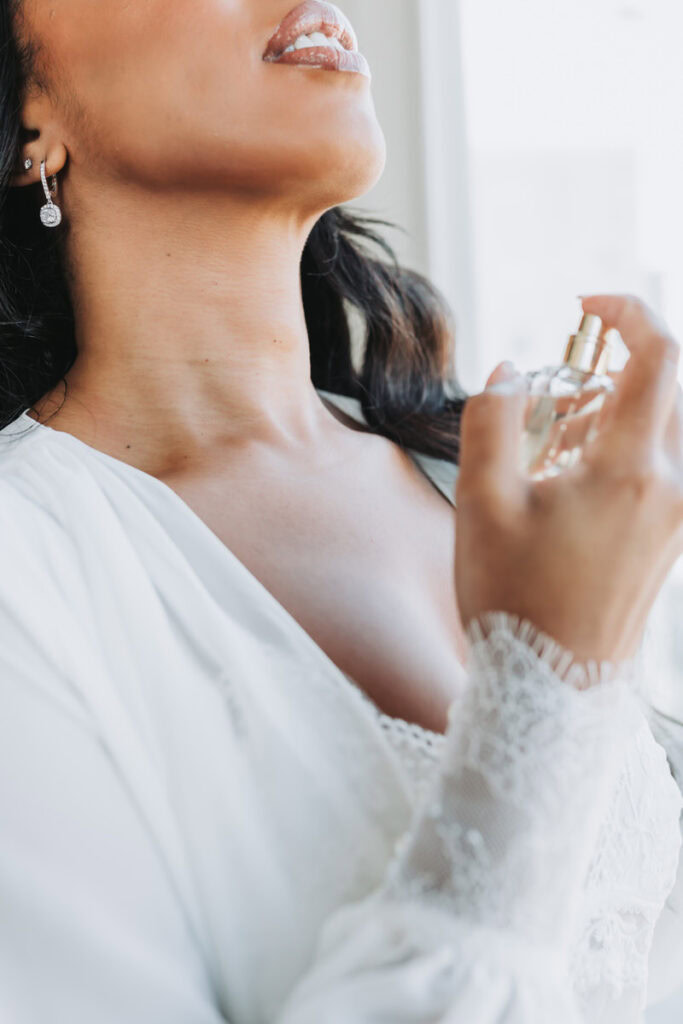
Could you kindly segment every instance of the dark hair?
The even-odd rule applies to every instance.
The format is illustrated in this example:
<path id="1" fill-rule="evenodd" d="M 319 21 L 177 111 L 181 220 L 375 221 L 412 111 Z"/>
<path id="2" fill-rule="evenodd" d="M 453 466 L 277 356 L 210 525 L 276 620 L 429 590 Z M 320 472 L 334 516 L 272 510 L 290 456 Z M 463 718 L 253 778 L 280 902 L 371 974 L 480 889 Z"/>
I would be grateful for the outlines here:
<path id="1" fill-rule="evenodd" d="M 460 420 L 467 396 L 457 382 L 453 368 L 455 333 L 452 316 L 443 295 L 422 275 L 399 265 L 394 250 L 375 228 L 391 223 L 337 206 L 320 217 L 307 240 L 301 261 L 301 281 L 311 356 L 311 377 L 315 387 L 358 399 L 371 429 L 409 449 L 458 462 Z M 11 189 L 10 181 L 19 164 L 24 139 L 20 104 L 28 83 L 44 87 L 37 79 L 37 51 L 16 32 L 21 0 L 0 0 L 0 429 L 58 385 L 77 358 L 74 317 L 63 250 L 68 224 L 46 231 L 38 216 L 41 185 Z M 358 347 L 353 346 L 350 310 L 354 309 L 364 330 Z M 374 244 L 387 259 L 371 253 Z"/>

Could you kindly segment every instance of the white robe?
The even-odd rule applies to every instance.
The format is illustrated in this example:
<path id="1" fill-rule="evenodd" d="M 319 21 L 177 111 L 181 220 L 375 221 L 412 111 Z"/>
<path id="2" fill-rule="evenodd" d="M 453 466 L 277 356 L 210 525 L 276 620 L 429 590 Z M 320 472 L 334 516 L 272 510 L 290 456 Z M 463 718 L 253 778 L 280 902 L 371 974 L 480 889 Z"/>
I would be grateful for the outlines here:
<path id="1" fill-rule="evenodd" d="M 0 1021 L 9 1024 L 509 1024 L 577 1024 L 584 1021 L 637 1022 L 653 986 L 659 995 L 683 979 L 679 819 L 683 798 L 645 716 L 638 675 L 647 666 L 604 667 L 583 681 L 566 679 L 550 641 L 503 612 L 473 625 L 464 696 L 452 705 L 447 736 L 436 736 L 381 714 L 243 564 L 166 484 L 62 432 L 37 424 L 25 414 L 0 433 Z M 410 454 L 451 503 L 457 471 L 451 464 Z M 666 734 L 672 759 L 683 750 L 679 729 Z M 362 420 L 357 402 L 320 393 Z"/>

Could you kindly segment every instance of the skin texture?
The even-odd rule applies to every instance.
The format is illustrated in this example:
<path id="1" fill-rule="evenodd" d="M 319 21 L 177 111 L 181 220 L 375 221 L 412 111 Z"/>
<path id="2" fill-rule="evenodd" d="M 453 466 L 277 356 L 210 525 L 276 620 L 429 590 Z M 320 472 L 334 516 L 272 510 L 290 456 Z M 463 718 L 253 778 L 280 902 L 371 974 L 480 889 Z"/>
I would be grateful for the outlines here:
<path id="1" fill-rule="evenodd" d="M 675 376 L 679 347 L 651 312 L 631 297 L 595 297 L 583 305 L 620 330 L 633 358 L 619 380 L 613 419 L 581 468 L 533 487 L 517 476 L 515 455 L 523 418 L 523 397 L 486 392 L 470 400 L 463 424 L 462 465 L 456 494 L 458 534 L 452 509 L 396 445 L 358 430 L 323 404 L 312 387 L 298 266 L 308 232 L 325 209 L 368 192 L 380 176 L 387 156 L 367 77 L 263 63 L 265 44 L 292 5 L 290 0 L 107 0 L 26 0 L 23 31 L 42 47 L 41 64 L 50 88 L 29 93 L 22 112 L 34 169 L 16 178 L 18 188 L 38 180 L 40 161 L 61 178 L 60 204 L 70 225 L 69 254 L 80 354 L 69 376 L 69 398 L 49 424 L 166 481 L 251 570 L 331 657 L 387 712 L 438 730 L 445 728 L 458 663 L 466 660 L 465 625 L 483 610 L 508 610 L 527 617 L 583 658 L 619 658 L 632 653 L 656 591 L 682 546 L 683 418 Z M 36 406 L 43 420 L 62 404 L 62 389 Z"/>

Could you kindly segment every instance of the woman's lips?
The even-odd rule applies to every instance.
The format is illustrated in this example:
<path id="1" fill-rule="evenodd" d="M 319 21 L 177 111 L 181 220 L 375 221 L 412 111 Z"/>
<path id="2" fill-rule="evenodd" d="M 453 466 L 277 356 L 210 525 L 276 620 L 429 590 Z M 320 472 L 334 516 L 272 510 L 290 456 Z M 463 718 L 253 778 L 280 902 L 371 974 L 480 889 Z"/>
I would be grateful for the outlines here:
<path id="1" fill-rule="evenodd" d="M 276 58 L 268 58 L 269 62 L 275 63 L 316 67 L 327 70 L 356 72 L 371 78 L 371 73 L 369 65 L 365 57 L 358 51 L 339 50 L 331 47 L 320 45 L 287 52 Z"/>
<path id="2" fill-rule="evenodd" d="M 325 0 L 305 0 L 286 15 L 269 41 L 263 57 L 267 59 L 278 56 L 301 35 L 307 35 L 315 31 L 324 31 L 325 35 L 337 37 L 347 50 L 358 50 L 357 39 L 351 23 L 338 6 Z"/>
<path id="3" fill-rule="evenodd" d="M 337 5 L 323 0 L 305 0 L 286 15 L 271 38 L 263 55 L 263 61 L 332 70 L 356 72 L 371 78 L 369 64 L 363 55 L 358 52 L 357 38 L 350 21 Z M 338 41 L 338 46 L 317 43 L 284 53 L 300 36 L 308 36 L 314 33 L 321 33 Z"/>

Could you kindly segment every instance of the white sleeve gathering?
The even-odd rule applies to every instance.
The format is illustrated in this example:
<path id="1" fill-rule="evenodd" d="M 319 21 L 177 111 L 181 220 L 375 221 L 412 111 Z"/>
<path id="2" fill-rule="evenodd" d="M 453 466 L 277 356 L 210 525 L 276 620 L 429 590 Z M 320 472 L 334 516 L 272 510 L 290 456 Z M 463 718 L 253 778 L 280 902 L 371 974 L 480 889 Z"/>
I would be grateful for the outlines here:
<path id="1" fill-rule="evenodd" d="M 528 624 L 501 612 L 471 623 L 471 682 L 462 701 L 453 705 L 441 772 L 403 839 L 381 889 L 356 906 L 342 909 L 326 926 L 315 965 L 292 996 L 282 1024 L 339 1024 L 343 1021 L 374 1024 L 384 1021 L 444 1024 L 475 1020 L 480 1024 L 577 1023 L 583 1020 L 570 977 L 571 942 L 582 901 L 582 888 L 606 809 L 638 726 L 628 664 L 562 668 L 562 650 Z"/>

